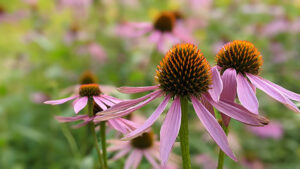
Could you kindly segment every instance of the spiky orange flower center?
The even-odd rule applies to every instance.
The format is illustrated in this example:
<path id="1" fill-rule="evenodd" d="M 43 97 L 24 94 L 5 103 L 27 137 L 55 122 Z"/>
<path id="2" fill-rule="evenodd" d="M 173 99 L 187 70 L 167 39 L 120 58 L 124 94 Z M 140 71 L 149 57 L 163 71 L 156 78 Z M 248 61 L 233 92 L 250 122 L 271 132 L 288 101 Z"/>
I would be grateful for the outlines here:
<path id="1" fill-rule="evenodd" d="M 80 84 L 90 84 L 97 83 L 97 79 L 93 73 L 89 71 L 84 72 L 81 76 L 79 82 L 80 80 Z"/>
<path id="2" fill-rule="evenodd" d="M 237 40 L 234 41 L 226 44 L 224 46 L 219 52 L 216 57 L 217 65 L 221 67 L 223 69 L 220 71 L 224 72 L 226 69 L 231 68 L 235 69 L 238 73 L 243 73 L 241 74 L 250 73 L 256 75 L 258 74 L 263 63 L 263 60 L 261 54 L 253 44 L 247 41 Z"/>
<path id="3" fill-rule="evenodd" d="M 79 94 L 81 97 L 88 96 L 88 97 L 95 96 L 99 96 L 101 93 L 100 89 L 98 84 L 83 84 L 85 85 L 81 85 L 79 90 Z"/>
<path id="4" fill-rule="evenodd" d="M 131 145 L 136 148 L 139 149 L 146 149 L 152 147 L 152 146 L 154 142 L 154 137 L 153 132 L 146 132 L 142 134 L 142 135 L 135 138 L 130 141 Z"/>
<path id="5" fill-rule="evenodd" d="M 210 68 L 209 64 L 206 59 L 200 51 L 195 45 L 186 43 L 188 44 L 179 44 L 170 49 L 167 53 L 164 58 L 157 67 L 156 75 L 156 79 L 159 83 L 162 90 L 169 94 L 173 96 L 198 96 L 202 93 L 207 91 L 211 82 L 211 75 Z"/>
<path id="6" fill-rule="evenodd" d="M 172 32 L 173 29 L 175 25 L 175 21 L 176 21 L 175 15 L 170 12 L 163 12 L 163 14 L 162 12 L 155 21 L 154 24 L 154 29 L 162 32 Z"/>

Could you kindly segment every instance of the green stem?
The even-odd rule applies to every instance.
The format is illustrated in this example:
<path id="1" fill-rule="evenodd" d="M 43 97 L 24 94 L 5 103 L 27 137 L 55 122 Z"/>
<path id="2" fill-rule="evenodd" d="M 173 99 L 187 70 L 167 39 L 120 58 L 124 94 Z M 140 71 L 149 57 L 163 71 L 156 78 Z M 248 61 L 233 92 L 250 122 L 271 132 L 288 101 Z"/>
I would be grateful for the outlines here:
<path id="1" fill-rule="evenodd" d="M 90 129 L 93 136 L 94 142 L 94 144 L 96 148 L 98 156 L 98 160 L 100 164 L 101 168 L 105 169 L 104 163 L 103 162 L 103 158 L 101 152 L 99 148 L 97 137 L 95 130 L 95 126 L 93 121 L 92 120 L 89 124 Z M 92 117 L 93 115 L 93 101 L 94 100 L 90 99 L 88 101 L 88 113 L 89 117 Z"/>
<path id="2" fill-rule="evenodd" d="M 103 158 L 105 168 L 107 169 L 107 157 L 106 142 L 106 126 L 105 122 L 106 121 L 100 123 L 100 125 L 101 142 L 102 146 Z"/>
<path id="3" fill-rule="evenodd" d="M 225 154 L 224 153 L 220 148 L 219 153 L 218 161 L 218 165 L 217 169 L 223 169 L 224 162 L 224 158 Z M 226 135 L 228 134 L 228 126 L 226 126 L 222 121 L 222 127 Z"/>
<path id="4" fill-rule="evenodd" d="M 187 98 L 183 97 L 182 96 L 180 100 L 181 102 L 181 108 L 182 114 L 180 132 L 179 131 L 180 139 L 180 145 L 181 149 L 182 161 L 183 169 L 191 169 L 191 164 L 189 148 L 189 140 L 188 135 L 189 137 L 188 122 L 188 102 Z"/>

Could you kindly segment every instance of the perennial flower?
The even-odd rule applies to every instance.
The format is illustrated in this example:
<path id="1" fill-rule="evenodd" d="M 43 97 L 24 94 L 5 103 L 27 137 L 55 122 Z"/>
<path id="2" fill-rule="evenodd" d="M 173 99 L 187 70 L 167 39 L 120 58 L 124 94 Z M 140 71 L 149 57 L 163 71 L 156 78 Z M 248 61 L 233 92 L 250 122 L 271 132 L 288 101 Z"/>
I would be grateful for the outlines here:
<path id="1" fill-rule="evenodd" d="M 284 104 L 285 106 L 294 111 L 300 113 L 298 107 L 290 100 L 294 100 L 300 102 L 300 95 L 286 89 L 259 76 L 259 74 L 263 61 L 262 56 L 255 46 L 251 43 L 246 41 L 237 40 L 225 44 L 223 48 L 219 52 L 216 57 L 217 65 L 214 69 L 218 69 L 222 73 L 223 86 L 223 91 L 221 95 L 221 99 L 233 101 L 237 95 L 240 102 L 246 109 L 253 113 L 258 114 L 259 103 L 256 97 L 255 93 L 257 88 L 263 91 L 270 96 L 276 100 Z"/>
<path id="2" fill-rule="evenodd" d="M 125 141 L 134 138 L 140 135 L 152 126 L 166 108 L 169 101 L 173 101 L 160 130 L 160 153 L 162 165 L 166 164 L 170 152 L 180 129 L 182 113 L 181 108 L 181 100 L 186 99 L 190 100 L 198 117 L 212 137 L 222 150 L 231 158 L 237 160 L 230 148 L 225 133 L 214 116 L 213 106 L 225 114 L 244 123 L 256 126 L 264 125 L 268 121 L 260 116 L 253 114 L 243 107 L 233 102 L 218 100 L 222 91 L 222 81 L 219 73 L 216 69 L 212 69 L 203 55 L 195 45 L 186 43 L 188 44 L 178 44 L 169 50 L 157 68 L 155 79 L 159 84 L 154 86 L 140 87 L 121 87 L 120 91 L 124 93 L 136 93 L 154 90 L 154 92 L 139 98 L 131 100 L 123 101 L 104 111 L 97 113 L 98 117 L 95 118 L 95 122 L 124 116 L 142 107 L 152 101 L 160 97 L 165 98 L 153 113 L 145 122 L 142 126 L 125 136 Z"/>

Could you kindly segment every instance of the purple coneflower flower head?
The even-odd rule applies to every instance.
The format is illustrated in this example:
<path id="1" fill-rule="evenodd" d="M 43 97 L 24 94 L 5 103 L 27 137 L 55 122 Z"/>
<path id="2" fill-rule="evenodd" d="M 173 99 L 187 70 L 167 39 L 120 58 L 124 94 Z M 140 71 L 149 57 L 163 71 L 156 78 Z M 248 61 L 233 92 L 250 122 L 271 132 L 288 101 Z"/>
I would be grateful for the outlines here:
<path id="1" fill-rule="evenodd" d="M 297 107 L 291 100 L 294 100 L 300 102 L 300 95 L 291 91 L 290 91 L 259 76 L 259 74 L 263 61 L 262 57 L 260 53 L 255 47 L 252 43 L 246 41 L 236 40 L 235 41 L 225 44 L 223 48 L 219 52 L 216 57 L 217 65 L 222 74 L 223 85 L 223 91 L 220 97 L 225 100 L 233 101 L 237 95 L 241 104 L 252 113 L 258 114 L 258 110 L 259 104 L 255 94 L 255 89 L 258 88 L 276 100 L 282 103 L 290 109 L 294 111 L 299 113 L 300 111 Z"/>
<path id="2" fill-rule="evenodd" d="M 165 53 L 170 46 L 182 42 L 192 42 L 194 41 L 190 33 L 183 25 L 176 22 L 180 20 L 180 16 L 175 12 L 162 12 L 156 19 L 153 23 L 146 22 L 136 23 L 126 23 L 117 28 L 117 34 L 121 35 L 121 36 L 133 38 L 134 37 L 139 37 L 149 33 L 149 41 L 155 44 L 156 44 L 158 50 L 161 52 Z"/>
<path id="3" fill-rule="evenodd" d="M 150 132 L 146 132 L 139 136 L 129 141 L 113 140 L 108 140 L 108 142 L 112 144 L 109 148 L 108 146 L 108 151 L 113 152 L 118 152 L 113 156 L 112 160 L 117 160 L 127 155 L 128 154 L 127 160 L 126 160 L 125 164 L 124 169 L 136 169 L 139 165 L 142 160 L 144 156 L 150 164 L 151 164 L 153 168 L 157 169 L 160 168 L 158 161 L 159 161 L 159 155 L 158 157 L 159 147 L 159 142 L 155 140 L 155 138 L 153 132 L 149 131 Z"/>
<path id="4" fill-rule="evenodd" d="M 232 102 L 223 101 L 219 101 L 219 97 L 222 90 L 222 81 L 219 73 L 216 68 L 212 70 L 204 56 L 196 46 L 192 44 L 179 44 L 170 49 L 157 68 L 155 79 L 160 85 L 144 87 L 123 87 L 119 90 L 124 93 L 135 93 L 155 90 L 154 92 L 137 99 L 121 102 L 106 111 L 98 113 L 99 117 L 95 119 L 97 121 L 124 116 L 142 107 L 152 101 L 160 97 L 164 97 L 164 99 L 154 112 L 146 121 L 143 125 L 134 131 L 127 135 L 124 139 L 131 139 L 138 136 L 151 127 L 166 108 L 169 101 L 173 101 L 160 130 L 160 152 L 163 167 L 166 164 L 168 157 L 179 131 L 181 122 L 181 108 L 180 99 L 186 98 L 191 100 L 196 113 L 203 124 L 212 137 L 224 152 L 235 161 L 236 159 L 229 146 L 225 133 L 215 118 L 213 111 L 213 106 L 230 117 L 234 118 L 247 124 L 256 125 L 261 125 L 267 120 L 250 112 L 241 106 Z"/>
<path id="5" fill-rule="evenodd" d="M 122 101 L 121 100 L 107 95 L 102 94 L 99 85 L 94 83 L 98 80 L 90 71 L 86 71 L 80 78 L 80 86 L 78 92 L 80 94 L 74 94 L 76 95 L 64 99 L 47 101 L 44 103 L 55 105 L 64 103 L 71 100 L 76 99 L 73 103 L 74 110 L 76 114 L 82 110 L 87 104 L 89 99 L 93 100 L 93 108 L 94 114 L 91 116 L 87 114 L 83 115 L 78 115 L 71 117 L 56 116 L 55 118 L 60 122 L 64 123 L 67 122 L 73 122 L 81 120 L 83 122 L 73 126 L 75 128 L 81 127 L 85 125 L 94 120 L 96 113 L 105 110 L 114 105 Z M 121 118 L 117 118 L 115 119 L 111 119 L 107 121 L 109 126 L 124 134 L 135 129 L 136 125 L 132 122 L 128 120 Z"/>

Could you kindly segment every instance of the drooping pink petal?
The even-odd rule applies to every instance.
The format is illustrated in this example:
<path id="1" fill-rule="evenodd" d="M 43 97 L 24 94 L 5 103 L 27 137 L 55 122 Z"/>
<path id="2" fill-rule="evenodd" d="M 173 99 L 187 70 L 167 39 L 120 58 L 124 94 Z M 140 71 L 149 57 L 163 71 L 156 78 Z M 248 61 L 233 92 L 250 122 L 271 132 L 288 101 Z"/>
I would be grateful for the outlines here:
<path id="1" fill-rule="evenodd" d="M 300 111 L 297 106 L 284 95 L 276 88 L 275 88 L 271 85 L 265 81 L 264 82 L 263 78 L 251 74 L 247 74 L 247 76 L 252 83 L 254 85 L 258 88 L 263 91 L 276 100 L 282 103 L 288 107 L 290 109 L 298 113 L 300 113 Z"/>
<path id="2" fill-rule="evenodd" d="M 72 125 L 72 129 L 73 127 L 74 129 L 82 127 L 86 125 L 92 121 L 93 119 L 93 117 L 90 118 L 81 123 L 74 125 Z"/>
<path id="3" fill-rule="evenodd" d="M 111 101 L 106 99 L 107 98 L 101 97 L 100 96 L 100 100 L 106 105 L 112 107 L 114 105 L 116 104 L 112 102 Z"/>
<path id="4" fill-rule="evenodd" d="M 223 90 L 221 94 L 221 99 L 231 101 L 233 102 L 236 96 L 237 90 L 236 73 L 237 72 L 233 69 L 230 68 L 225 70 L 222 76 L 223 86 Z"/>
<path id="5" fill-rule="evenodd" d="M 128 114 L 137 110 L 144 106 L 150 102 L 161 96 L 163 93 L 161 92 L 159 93 L 155 94 L 157 95 L 152 95 L 151 97 L 144 101 L 139 103 L 139 104 L 133 106 L 129 108 L 124 110 L 120 110 L 119 112 L 112 112 L 106 113 L 102 115 L 97 115 L 97 116 L 94 121 L 96 122 L 103 121 L 119 117 L 122 117 L 128 115 Z M 100 114 L 102 114 L 102 112 L 97 113 Z"/>
<path id="6" fill-rule="evenodd" d="M 155 91 L 142 97 L 135 99 L 131 100 L 123 101 L 104 111 L 97 113 L 97 115 L 105 114 L 110 113 L 121 111 L 131 107 L 153 96 L 156 96 L 161 94 L 161 90 L 156 90 L 158 91 Z"/>
<path id="7" fill-rule="evenodd" d="M 248 81 L 249 80 L 242 75 L 243 74 L 239 74 L 241 73 L 237 74 L 237 92 L 239 99 L 239 100 L 243 106 L 251 112 L 257 114 L 258 114 L 258 110 L 259 104 L 255 94 L 251 86 Z"/>
<path id="8" fill-rule="evenodd" d="M 203 95 L 208 102 L 210 103 L 217 109 L 221 112 L 230 117 L 249 125 L 257 126 L 261 126 L 268 122 L 268 120 L 256 114 L 254 114 L 249 111 L 242 106 L 237 104 L 236 103 L 223 100 L 220 100 L 218 103 L 214 101 L 213 100 L 208 94 L 203 94 Z"/>
<path id="9" fill-rule="evenodd" d="M 121 102 L 123 100 L 116 98 L 115 98 L 111 96 L 106 95 L 102 95 L 100 96 L 104 97 L 112 102 L 116 104 Z"/>
<path id="10" fill-rule="evenodd" d="M 220 97 L 221 94 L 223 89 L 223 85 L 221 77 L 219 72 L 217 68 L 217 66 L 215 66 L 211 69 L 212 75 L 212 84 L 210 85 L 210 89 L 208 91 L 213 99 L 215 100 L 213 101 L 219 101 Z"/>
<path id="11" fill-rule="evenodd" d="M 145 131 L 150 127 L 153 125 L 153 124 L 159 117 L 166 107 L 171 97 L 172 96 L 168 95 L 152 114 L 144 123 L 144 124 L 132 132 L 125 136 L 122 140 L 129 140 L 141 134 Z"/>
<path id="12" fill-rule="evenodd" d="M 132 166 L 132 169 L 137 169 L 141 161 L 143 156 L 143 152 L 140 150 L 133 150 L 136 151 L 135 159 Z"/>
<path id="13" fill-rule="evenodd" d="M 112 160 L 117 160 L 123 157 L 127 154 L 128 154 L 131 149 L 131 147 L 127 146 L 129 147 L 126 147 L 118 152 L 117 154 L 113 156 Z"/>
<path id="14" fill-rule="evenodd" d="M 180 97 L 176 97 L 171 106 L 170 109 L 167 114 L 161 128 L 160 133 L 160 147 L 161 165 L 164 166 L 165 166 L 168 160 L 168 158 L 174 143 L 179 132 L 181 121 L 181 112 Z"/>
<path id="15" fill-rule="evenodd" d="M 62 99 L 56 100 L 45 101 L 44 103 L 47 104 L 55 105 L 64 103 L 71 100 L 80 97 L 77 95 L 75 96 L 73 96 Z"/>
<path id="16" fill-rule="evenodd" d="M 93 96 L 93 99 L 97 104 L 103 111 L 107 110 L 107 106 L 102 102 L 100 96 Z"/>
<path id="17" fill-rule="evenodd" d="M 208 132 L 215 141 L 219 146 L 225 154 L 226 154 L 232 159 L 236 161 L 238 161 L 237 160 L 231 149 L 230 149 L 228 141 L 226 135 L 223 130 L 222 128 L 217 121 L 205 107 L 193 96 L 192 97 L 192 103 L 196 113 L 202 123 Z"/>
<path id="18" fill-rule="evenodd" d="M 236 73 L 237 72 L 233 69 L 229 68 L 225 70 L 222 76 L 223 86 L 223 91 L 222 91 L 220 99 L 224 100 L 228 100 L 229 101 L 234 102 L 236 96 L 237 90 Z M 221 112 L 222 120 L 226 126 L 228 126 L 230 121 L 230 117 L 222 113 Z"/>
<path id="19" fill-rule="evenodd" d="M 166 34 L 165 36 L 166 33 L 161 33 L 161 35 L 159 39 L 156 44 L 157 46 L 158 51 L 161 51 L 159 52 L 165 53 L 167 50 L 167 48 L 165 44 L 166 37 L 165 39 Z"/>
<path id="20" fill-rule="evenodd" d="M 154 169 L 158 169 L 161 167 L 159 165 L 149 152 L 145 151 L 144 150 L 144 155 L 149 162 L 152 166 Z"/>
<path id="21" fill-rule="evenodd" d="M 278 90 L 283 94 L 290 99 L 300 102 L 300 94 L 295 93 L 284 88 L 268 80 L 261 78 L 259 78 L 263 81 L 267 83 Z"/>
<path id="22" fill-rule="evenodd" d="M 162 33 L 158 31 L 154 31 L 154 32 L 150 34 L 149 39 L 149 41 L 156 44 L 156 42 L 157 44 L 160 39 L 162 35 Z"/>
<path id="23" fill-rule="evenodd" d="M 79 98 L 74 105 L 74 107 L 73 107 L 76 114 L 78 114 L 78 112 L 82 110 L 86 105 L 88 101 L 88 97 L 86 96 Z"/>
<path id="24" fill-rule="evenodd" d="M 71 117 L 57 116 L 55 116 L 55 119 L 60 122 L 63 123 L 68 122 L 72 122 L 80 120 L 84 120 L 84 119 L 88 118 L 88 115 L 76 115 L 78 116 Z"/>
<path id="25" fill-rule="evenodd" d="M 181 24 L 177 24 L 174 29 L 173 32 L 174 35 L 179 39 L 184 42 L 193 43 L 195 42 L 195 40 L 191 34 L 191 33 L 188 29 L 187 30 L 185 26 Z"/>
<path id="26" fill-rule="evenodd" d="M 200 99 L 201 102 L 210 113 L 214 116 L 215 116 L 214 108 L 213 107 L 206 99 L 200 98 L 201 100 Z"/>
<path id="27" fill-rule="evenodd" d="M 156 86 L 152 86 L 138 87 L 121 87 L 117 89 L 122 93 L 131 94 L 135 93 L 139 93 L 148 91 L 157 89 L 158 88 L 160 87 L 157 85 Z"/>
<path id="28" fill-rule="evenodd" d="M 132 151 L 128 157 L 125 163 L 124 169 L 130 169 L 132 166 L 136 157 L 136 152 L 134 151 Z"/>
<path id="29" fill-rule="evenodd" d="M 124 134 L 126 134 L 134 129 L 137 126 L 134 123 L 128 120 L 121 118 L 114 118 L 116 119 L 111 119 L 107 121 L 110 126 L 116 130 Z"/>

